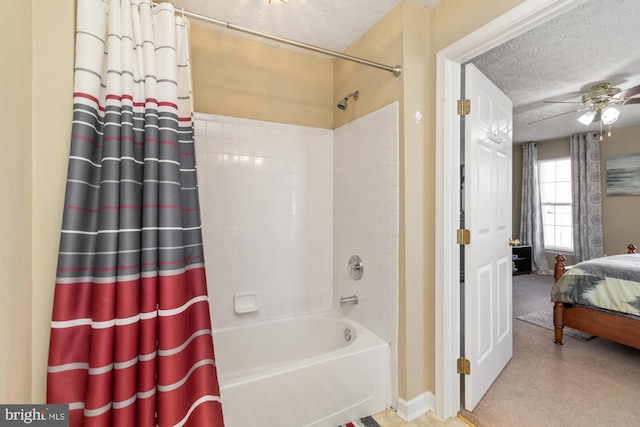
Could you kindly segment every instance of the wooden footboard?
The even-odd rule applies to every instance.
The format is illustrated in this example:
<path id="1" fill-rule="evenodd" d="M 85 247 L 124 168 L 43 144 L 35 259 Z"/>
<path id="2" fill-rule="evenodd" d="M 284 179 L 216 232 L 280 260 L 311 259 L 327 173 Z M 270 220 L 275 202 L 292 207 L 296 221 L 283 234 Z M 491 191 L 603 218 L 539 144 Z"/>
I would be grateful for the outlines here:
<path id="1" fill-rule="evenodd" d="M 563 337 L 563 328 L 568 327 L 582 331 L 586 333 L 640 349 L 640 319 L 619 315 L 612 312 L 589 308 L 589 307 L 566 304 L 562 302 L 554 302 L 553 316 L 555 344 L 562 345 Z M 564 264 L 566 258 L 559 253 L 555 258 L 554 277 L 556 281 L 571 267 Z M 627 248 L 627 253 L 636 253 L 636 245 L 630 244 Z"/>

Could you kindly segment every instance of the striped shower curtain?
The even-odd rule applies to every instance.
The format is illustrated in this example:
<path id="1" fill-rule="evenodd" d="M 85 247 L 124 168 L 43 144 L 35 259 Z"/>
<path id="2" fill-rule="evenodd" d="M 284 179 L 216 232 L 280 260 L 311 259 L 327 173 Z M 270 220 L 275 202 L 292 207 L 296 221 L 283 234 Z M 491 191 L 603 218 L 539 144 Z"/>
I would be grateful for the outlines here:
<path id="1" fill-rule="evenodd" d="M 69 404 L 71 426 L 223 426 L 215 363 L 205 277 L 191 114 L 187 22 L 166 3 L 152 9 L 149 0 L 77 0 L 76 55 L 72 135 L 51 331 L 47 387 L 48 403 Z"/>

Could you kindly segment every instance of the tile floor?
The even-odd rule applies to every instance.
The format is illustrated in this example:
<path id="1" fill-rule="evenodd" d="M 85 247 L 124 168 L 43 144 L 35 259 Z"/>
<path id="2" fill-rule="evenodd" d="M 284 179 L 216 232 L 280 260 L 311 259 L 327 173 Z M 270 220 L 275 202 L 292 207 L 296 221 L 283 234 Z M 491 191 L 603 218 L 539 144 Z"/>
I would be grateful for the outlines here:
<path id="1" fill-rule="evenodd" d="M 428 412 L 425 414 L 410 422 L 405 421 L 397 415 L 394 409 L 390 408 L 382 412 L 373 415 L 373 418 L 379 423 L 381 427 L 469 427 L 469 425 L 458 418 L 452 418 L 444 420 L 439 417 L 432 412 Z"/>

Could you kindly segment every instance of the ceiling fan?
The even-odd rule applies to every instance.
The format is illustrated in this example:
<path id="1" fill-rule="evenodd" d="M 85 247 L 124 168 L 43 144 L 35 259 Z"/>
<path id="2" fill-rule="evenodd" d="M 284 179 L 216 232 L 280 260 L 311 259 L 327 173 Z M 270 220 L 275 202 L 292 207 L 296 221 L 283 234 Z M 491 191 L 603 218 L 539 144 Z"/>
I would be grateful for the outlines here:
<path id="1" fill-rule="evenodd" d="M 564 101 L 544 100 L 545 103 L 570 103 L 581 104 L 580 108 L 534 121 L 528 124 L 533 124 L 545 120 L 577 112 L 585 111 L 577 120 L 585 125 L 590 125 L 591 123 L 601 121 L 601 127 L 603 123 L 609 125 L 618 119 L 620 112 L 615 106 L 620 106 L 634 104 L 640 104 L 640 97 L 634 98 L 632 97 L 640 93 L 640 84 L 623 91 L 619 88 L 611 86 L 610 82 L 603 82 L 591 86 L 590 92 L 583 94 L 580 101 Z"/>

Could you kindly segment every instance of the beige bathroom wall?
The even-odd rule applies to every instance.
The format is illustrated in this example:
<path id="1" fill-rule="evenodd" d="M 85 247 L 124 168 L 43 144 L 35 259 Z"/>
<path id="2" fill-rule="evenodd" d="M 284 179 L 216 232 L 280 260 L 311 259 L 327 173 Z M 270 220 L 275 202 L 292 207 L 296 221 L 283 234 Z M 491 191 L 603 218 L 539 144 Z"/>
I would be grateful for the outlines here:
<path id="1" fill-rule="evenodd" d="M 75 20 L 75 0 L 33 0 L 33 107 L 32 111 L 33 123 L 32 156 L 33 178 L 32 268 L 33 280 L 32 319 L 32 403 L 44 403 L 46 398 L 46 373 L 56 265 L 62 215 L 70 139 L 73 99 L 74 38 Z"/>
<path id="2" fill-rule="evenodd" d="M 10 16 L 2 27 L 2 57 L 9 59 L 8 66 L 1 68 L 6 91 L 0 103 L 0 115 L 3 121 L 0 130 L 1 139 L 8 152 L 2 159 L 2 193 L 4 201 L 1 222 L 5 227 L 1 252 L 2 271 L 0 339 L 10 344 L 1 347 L 0 403 L 44 403 L 46 391 L 46 373 L 51 312 L 65 179 L 72 105 L 74 0 L 55 1 L 33 0 L 21 2 L 7 1 L 2 4 L 4 16 Z"/>
<path id="3" fill-rule="evenodd" d="M 194 109 L 198 112 L 324 128 L 332 128 L 333 61 L 328 57 L 288 50 L 242 37 L 240 33 L 192 20 L 191 33 L 192 76 L 194 91 Z"/>
<path id="4" fill-rule="evenodd" d="M 476 30 L 517 6 L 526 0 L 443 0 L 434 10 L 432 16 L 432 42 L 431 47 L 433 56 L 441 50 Z"/>
<path id="5" fill-rule="evenodd" d="M 435 364 L 433 343 L 435 339 L 435 310 L 434 299 L 427 297 L 425 283 L 428 272 L 433 271 L 435 256 L 433 251 L 434 247 L 435 229 L 426 225 L 435 221 L 434 194 L 427 191 L 429 184 L 434 182 L 435 172 L 425 167 L 429 158 L 435 155 L 434 147 L 425 144 L 432 109 L 428 101 L 428 89 L 427 84 L 428 64 L 425 60 L 429 53 L 430 10 L 405 1 L 403 9 L 403 55 L 404 77 L 403 100 L 404 112 L 400 121 L 403 132 L 403 139 L 401 192 L 404 200 L 400 210 L 404 225 L 404 254 L 399 261 L 404 273 L 404 294 L 402 300 L 404 304 L 400 325 L 405 328 L 405 340 L 404 344 L 406 377 L 406 390 L 403 398 L 408 401 L 428 390 L 433 390 L 433 371 L 427 368 Z"/>
<path id="6" fill-rule="evenodd" d="M 31 396 L 31 366 L 32 344 L 31 339 L 32 283 L 31 260 L 32 170 L 31 163 L 32 92 L 31 83 L 32 55 L 31 17 L 32 11 L 31 2 L 4 1 L 0 3 L 3 16 L 9 17 L 0 27 L 0 56 L 5 61 L 0 69 L 0 79 L 3 83 L 3 92 L 0 98 L 0 141 L 2 148 L 0 159 L 0 195 L 2 202 L 0 213 L 0 234 L 2 238 L 0 249 L 0 269 L 2 276 L 0 283 L 0 362 L 0 403 L 6 404 L 29 403 Z"/>
<path id="7" fill-rule="evenodd" d="M 339 127 L 393 102 L 402 100 L 403 88 L 405 77 L 404 71 L 398 78 L 390 72 L 337 58 L 334 62 L 334 83 L 332 100 L 330 112 L 333 116 L 333 128 Z M 391 66 L 401 65 L 403 61 L 403 8 L 401 4 L 370 29 L 343 53 Z M 360 91 L 358 102 L 350 98 L 347 111 L 340 111 L 335 107 L 338 101 L 356 90 Z M 400 114 L 401 118 L 403 106 L 400 101 Z M 402 125 L 399 133 L 402 140 Z"/>

